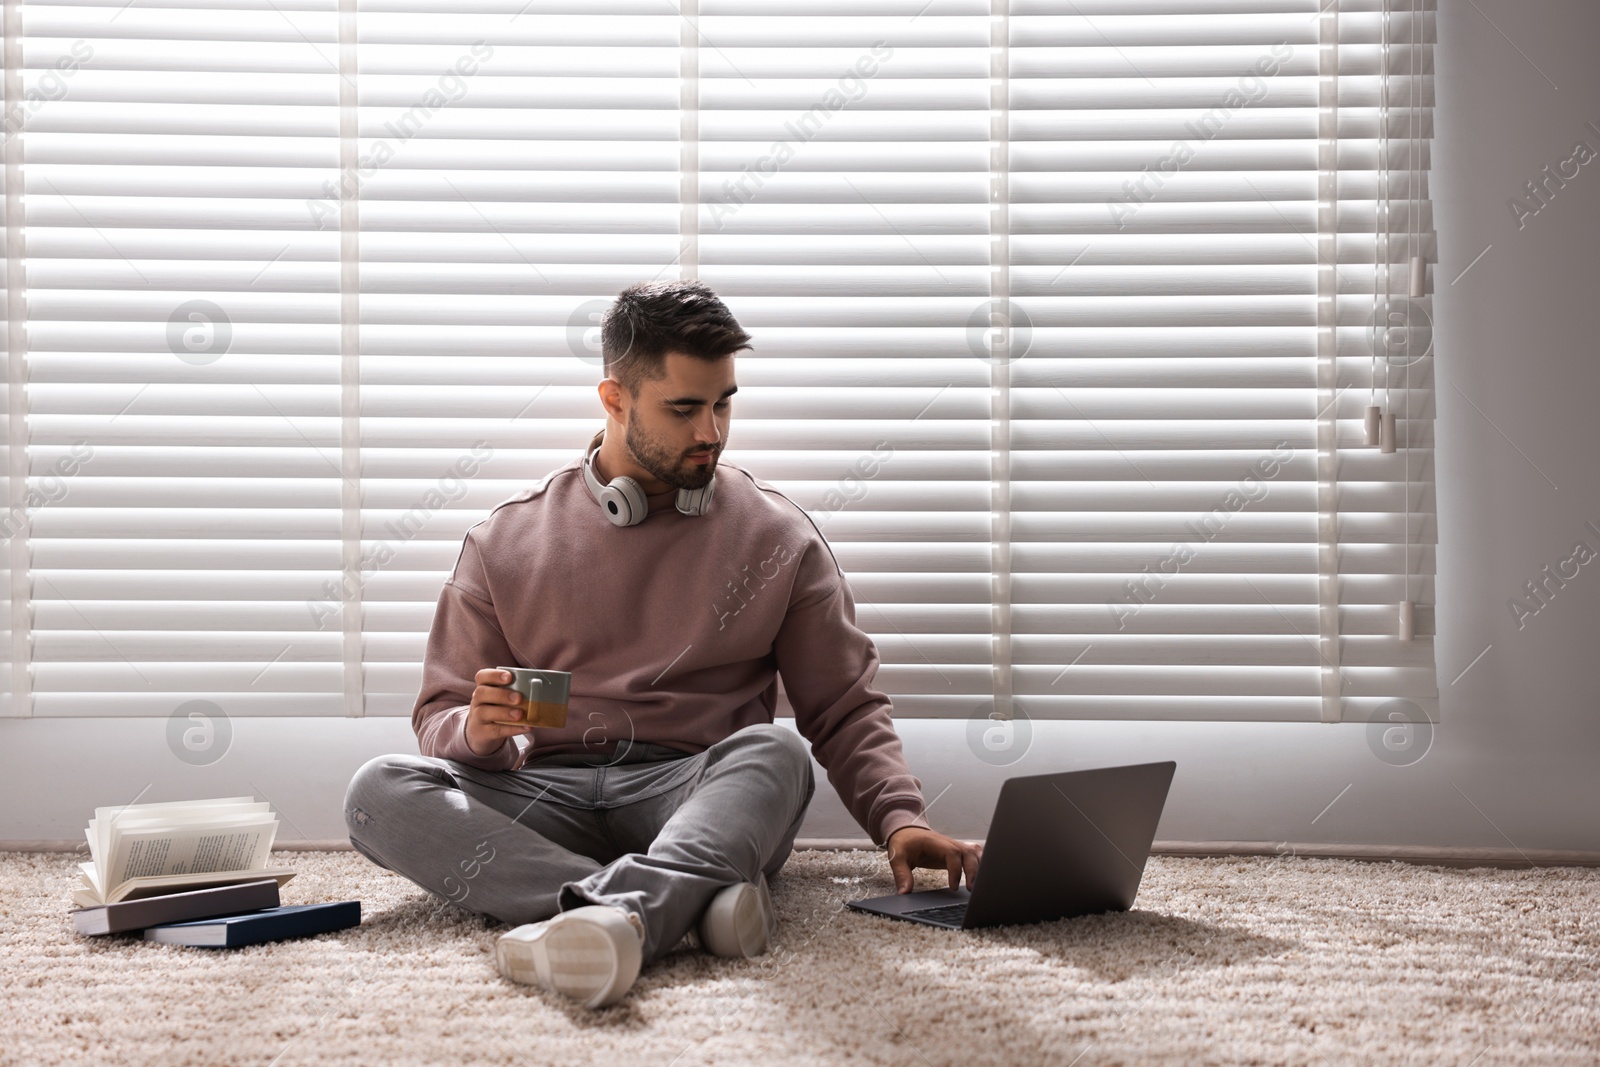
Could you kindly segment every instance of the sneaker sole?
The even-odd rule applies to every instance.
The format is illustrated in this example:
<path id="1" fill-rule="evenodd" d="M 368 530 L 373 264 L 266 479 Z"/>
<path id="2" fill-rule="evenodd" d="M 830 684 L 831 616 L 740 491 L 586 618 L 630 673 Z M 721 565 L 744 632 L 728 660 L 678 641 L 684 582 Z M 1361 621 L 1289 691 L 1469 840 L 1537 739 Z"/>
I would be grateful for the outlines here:
<path id="1" fill-rule="evenodd" d="M 739 887 L 741 891 L 728 895 L 720 894 L 714 899 L 700 928 L 701 940 L 707 951 L 724 958 L 752 958 L 765 952 L 775 931 L 775 920 L 768 887 L 763 874 L 755 884 L 745 883 Z"/>
<path id="2" fill-rule="evenodd" d="M 537 985 L 582 1002 L 588 1007 L 600 1007 L 616 1002 L 633 983 L 619 980 L 628 972 L 637 973 L 640 951 L 638 944 L 631 946 L 634 959 L 629 967 L 628 947 L 619 947 L 611 935 L 591 922 L 579 921 L 560 922 L 558 917 L 544 930 L 525 940 L 506 934 L 497 944 L 497 961 L 501 975 L 513 981 Z M 634 936 L 631 925 L 628 929 L 630 939 Z"/>

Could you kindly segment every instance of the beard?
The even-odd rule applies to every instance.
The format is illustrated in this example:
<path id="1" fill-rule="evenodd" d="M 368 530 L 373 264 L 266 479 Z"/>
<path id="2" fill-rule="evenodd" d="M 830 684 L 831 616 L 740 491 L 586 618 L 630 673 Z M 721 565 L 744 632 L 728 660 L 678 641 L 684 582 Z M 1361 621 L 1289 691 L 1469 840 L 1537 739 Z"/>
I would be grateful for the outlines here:
<path id="1" fill-rule="evenodd" d="M 639 428 L 637 421 L 630 419 L 625 431 L 624 441 L 634 461 L 653 477 L 675 489 L 692 490 L 703 488 L 712 481 L 719 456 L 726 440 L 712 448 L 713 458 L 703 465 L 688 463 L 687 456 L 704 452 L 705 448 L 699 447 L 680 453 L 645 435 Z"/>

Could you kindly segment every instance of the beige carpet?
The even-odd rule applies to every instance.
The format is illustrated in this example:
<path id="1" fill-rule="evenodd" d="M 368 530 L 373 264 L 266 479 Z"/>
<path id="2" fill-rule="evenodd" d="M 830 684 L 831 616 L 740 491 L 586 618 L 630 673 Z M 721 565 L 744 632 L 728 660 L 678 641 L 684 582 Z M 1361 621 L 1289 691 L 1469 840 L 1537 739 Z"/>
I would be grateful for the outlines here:
<path id="1" fill-rule="evenodd" d="M 1134 912 L 982 932 L 949 932 L 842 911 L 844 900 L 893 889 L 879 852 L 798 852 L 773 884 L 782 929 L 774 951 L 754 962 L 717 960 L 687 946 L 645 971 L 629 999 L 598 1014 L 497 976 L 490 953 L 499 925 L 464 912 L 352 853 L 275 852 L 273 859 L 301 871 L 285 890 L 285 903 L 362 899 L 363 926 L 334 935 L 226 952 L 176 948 L 123 938 L 77 939 L 65 916 L 77 855 L 1 853 L 0 1064 L 192 1065 L 623 1064 L 943 1065 L 1211 1063 L 1308 1064 L 1591 1064 L 1600 1062 L 1600 870 L 1458 870 L 1297 859 L 1152 859 Z M 927 888 L 940 876 L 918 873 Z"/>

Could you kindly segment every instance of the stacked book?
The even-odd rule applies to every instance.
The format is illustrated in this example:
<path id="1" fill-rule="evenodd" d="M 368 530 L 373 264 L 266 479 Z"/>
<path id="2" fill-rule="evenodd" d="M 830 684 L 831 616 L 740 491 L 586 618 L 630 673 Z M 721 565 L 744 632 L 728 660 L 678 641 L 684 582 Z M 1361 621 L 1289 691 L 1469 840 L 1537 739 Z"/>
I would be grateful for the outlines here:
<path id="1" fill-rule="evenodd" d="M 278 823 L 268 804 L 245 797 L 205 800 L 98 808 L 86 831 L 91 860 L 81 864 L 80 887 L 73 894 L 74 909 L 70 912 L 76 933 L 90 936 L 141 931 L 146 940 L 182 945 L 232 947 L 353 927 L 360 923 L 360 901 L 282 906 L 279 888 L 295 876 L 292 869 L 267 867 Z"/>

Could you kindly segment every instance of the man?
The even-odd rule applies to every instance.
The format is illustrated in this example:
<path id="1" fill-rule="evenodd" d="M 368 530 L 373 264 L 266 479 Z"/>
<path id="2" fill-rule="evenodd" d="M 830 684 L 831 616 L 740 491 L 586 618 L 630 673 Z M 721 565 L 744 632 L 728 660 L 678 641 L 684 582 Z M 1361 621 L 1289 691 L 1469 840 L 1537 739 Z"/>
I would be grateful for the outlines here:
<path id="1" fill-rule="evenodd" d="M 773 723 L 779 674 L 798 728 L 854 818 L 887 852 L 898 891 L 911 891 L 913 867 L 943 868 L 953 889 L 975 875 L 980 849 L 930 830 L 918 782 L 905 764 L 886 696 L 873 687 L 878 652 L 854 621 L 854 600 L 828 545 L 807 515 L 783 494 L 720 458 L 727 439 L 737 354 L 751 339 L 709 287 L 694 281 L 633 286 L 620 294 L 602 323 L 604 429 L 586 452 L 472 526 L 438 602 L 413 721 L 423 756 L 383 755 L 362 766 L 349 786 L 345 808 L 352 844 L 374 861 L 463 906 L 516 926 L 495 944 L 500 972 L 600 1007 L 623 997 L 643 964 L 663 956 L 694 929 L 702 947 L 720 956 L 751 957 L 764 951 L 775 926 L 766 879 L 785 863 L 814 790 L 810 758 L 799 735 Z M 570 706 L 564 727 L 524 727 L 509 665 L 572 672 Z"/>

